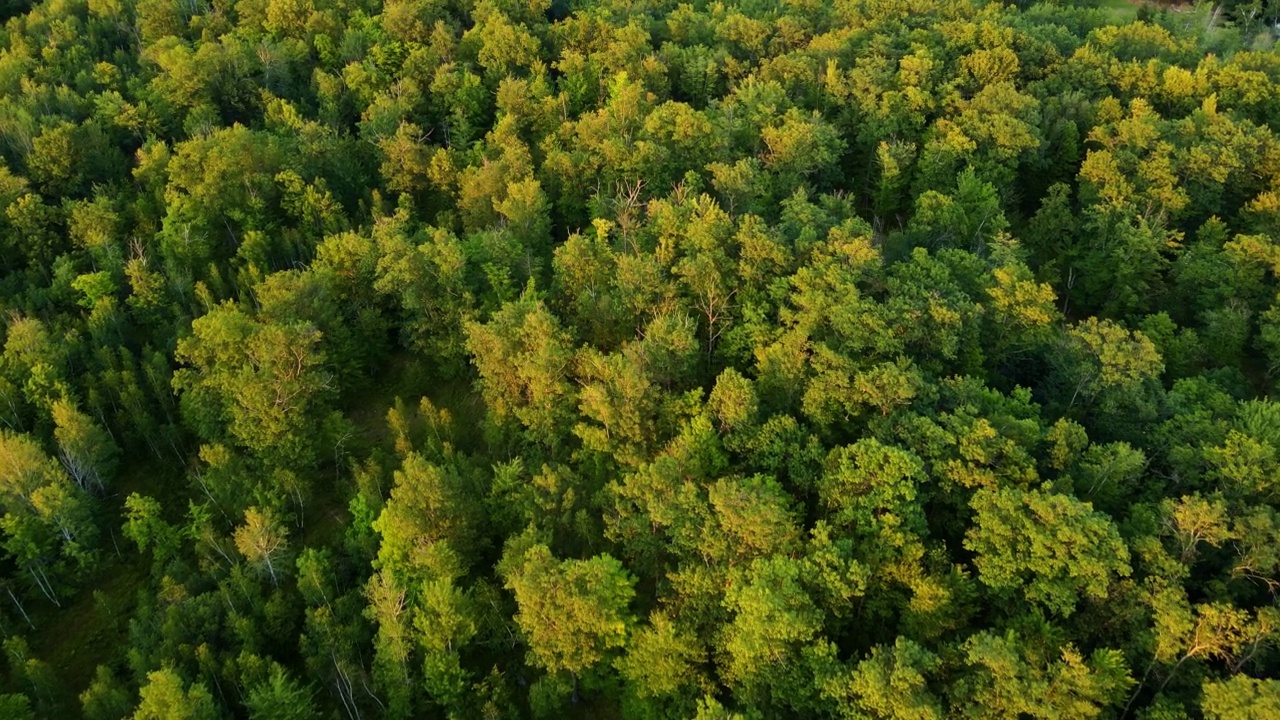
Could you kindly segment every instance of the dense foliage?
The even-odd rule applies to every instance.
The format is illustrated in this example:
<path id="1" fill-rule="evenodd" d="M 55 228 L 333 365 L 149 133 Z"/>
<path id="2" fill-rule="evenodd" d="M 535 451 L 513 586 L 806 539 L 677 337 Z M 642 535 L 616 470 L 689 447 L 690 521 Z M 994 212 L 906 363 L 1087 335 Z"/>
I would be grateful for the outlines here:
<path id="1" fill-rule="evenodd" d="M 1039 718 L 1280 718 L 1280 404 L 1270 401 L 1280 363 L 1280 57 L 1273 32 L 1280 4 L 1254 1 L 1169 10 L 956 0 L 41 0 L 4 0 L 0 53 L 0 617 L 5 663 L 0 717 L 109 720 L 371 718 Z"/>

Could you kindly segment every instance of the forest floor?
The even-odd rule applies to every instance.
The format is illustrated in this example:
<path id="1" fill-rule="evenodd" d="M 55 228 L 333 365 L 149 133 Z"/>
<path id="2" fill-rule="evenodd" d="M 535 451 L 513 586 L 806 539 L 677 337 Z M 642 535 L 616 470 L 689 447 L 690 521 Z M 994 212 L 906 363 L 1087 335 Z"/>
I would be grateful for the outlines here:
<path id="1" fill-rule="evenodd" d="M 458 378 L 443 380 L 411 353 L 398 352 L 391 355 L 383 367 L 379 381 L 367 391 L 343 403 L 343 413 L 355 425 L 360 437 L 357 441 L 371 446 L 391 442 L 391 432 L 387 422 L 387 414 L 398 398 L 409 408 L 417 408 L 422 398 L 427 396 L 436 407 L 447 410 L 453 419 L 456 438 L 460 449 L 474 451 L 481 449 L 480 436 L 484 412 L 483 400 L 470 378 Z"/>
<path id="2" fill-rule="evenodd" d="M 27 635 L 32 657 L 47 663 L 57 678 L 56 695 L 73 702 L 91 683 L 98 665 L 111 663 L 119 657 L 120 648 L 128 643 L 128 620 L 132 617 L 138 591 L 146 586 L 150 573 L 150 562 L 117 538 L 121 545 L 122 555 L 109 554 L 98 566 L 93 581 L 84 584 L 85 589 L 58 608 L 47 602 L 27 608 L 35 628 Z M 79 716 L 78 707 L 73 707 L 70 716 Z"/>
<path id="3" fill-rule="evenodd" d="M 151 559 L 138 552 L 135 546 L 121 534 L 120 528 L 107 525 L 102 544 L 103 554 L 92 575 L 75 595 L 61 599 L 62 608 L 42 600 L 28 602 L 26 609 L 34 629 L 24 625 L 14 629 L 26 636 L 32 657 L 46 663 L 53 672 L 58 686 L 54 690 L 61 700 L 73 703 L 92 681 L 98 665 L 111 663 L 120 658 L 120 648 L 128 644 L 129 620 L 133 615 L 138 593 L 150 581 Z M 172 460 L 162 461 L 151 458 L 131 466 L 118 478 L 105 502 L 112 517 L 123 517 L 124 500 L 133 492 L 147 491 L 151 494 L 168 487 L 173 498 L 180 497 L 185 484 L 183 477 L 184 469 L 174 467 Z M 63 708 L 72 717 L 79 717 L 79 706 Z M 168 507 L 174 506 L 170 498 L 158 498 Z"/>

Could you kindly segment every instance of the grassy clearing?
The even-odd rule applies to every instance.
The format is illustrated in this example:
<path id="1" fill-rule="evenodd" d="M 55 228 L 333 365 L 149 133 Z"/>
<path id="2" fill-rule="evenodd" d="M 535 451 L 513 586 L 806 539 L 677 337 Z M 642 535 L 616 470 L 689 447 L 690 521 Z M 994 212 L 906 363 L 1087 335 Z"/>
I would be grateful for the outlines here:
<path id="1" fill-rule="evenodd" d="M 1106 12 L 1111 22 L 1118 24 L 1122 24 L 1130 22 L 1136 19 L 1141 3 L 1130 0 L 1099 0 L 1097 7 Z"/>

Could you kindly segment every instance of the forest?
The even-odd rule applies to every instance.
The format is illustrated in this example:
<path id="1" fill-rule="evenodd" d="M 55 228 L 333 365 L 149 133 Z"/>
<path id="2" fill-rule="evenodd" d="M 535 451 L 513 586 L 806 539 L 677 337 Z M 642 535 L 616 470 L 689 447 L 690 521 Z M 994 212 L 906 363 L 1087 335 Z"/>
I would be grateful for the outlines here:
<path id="1" fill-rule="evenodd" d="M 1276 720 L 1280 715 L 1280 268 L 1280 1 L 1187 5 L 1088 0 L 0 0 L 0 720 L 565 720 L 680 720 Z"/>

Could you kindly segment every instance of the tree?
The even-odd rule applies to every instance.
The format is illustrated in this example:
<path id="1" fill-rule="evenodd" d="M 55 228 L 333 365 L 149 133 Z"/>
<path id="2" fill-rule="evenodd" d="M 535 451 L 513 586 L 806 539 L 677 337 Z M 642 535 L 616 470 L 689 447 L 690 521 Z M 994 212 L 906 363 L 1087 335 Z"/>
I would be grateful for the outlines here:
<path id="1" fill-rule="evenodd" d="M 379 141 L 379 147 L 385 158 L 380 169 L 388 189 L 397 193 L 417 193 L 429 187 L 429 178 L 430 148 L 424 144 L 425 135 L 421 128 L 409 122 L 401 122 L 394 135 Z"/>
<path id="2" fill-rule="evenodd" d="M 117 464 L 119 449 L 108 433 L 88 416 L 67 401 L 61 400 L 53 404 L 52 412 L 55 429 L 54 434 L 59 450 L 59 458 L 67 472 L 81 489 L 101 491 L 114 474 Z"/>
<path id="3" fill-rule="evenodd" d="M 109 668 L 103 665 L 98 665 L 93 681 L 79 697 L 85 717 L 89 720 L 121 720 L 128 715 L 133 706 L 131 694 L 116 678 Z"/>
<path id="4" fill-rule="evenodd" d="M 47 456 L 29 436 L 0 431 L 0 507 L 4 512 L 0 527 L 4 532 L 4 547 L 45 596 L 58 605 L 58 591 L 48 573 L 69 561 L 75 568 L 84 569 L 93 561 L 97 530 L 88 498 L 74 484 L 55 460 Z"/>
<path id="5" fill-rule="evenodd" d="M 571 416 L 571 400 L 575 394 L 569 381 L 572 354 L 569 337 L 557 319 L 529 288 L 518 301 L 507 303 L 486 323 L 467 324 L 467 348 L 480 375 L 479 384 L 491 419 L 499 426 L 514 420 L 526 430 L 530 440 L 554 449 L 562 440 Z"/>
<path id="6" fill-rule="evenodd" d="M 1021 490 L 1006 488 L 981 488 L 973 495 L 974 524 L 966 534 L 965 547 L 976 554 L 974 561 L 982 583 L 1000 594 L 1017 590 L 1029 601 L 1041 605 L 1054 614 L 1068 616 L 1074 612 L 1079 601 L 1086 598 L 1101 600 L 1107 597 L 1110 586 L 1119 578 L 1130 576 L 1129 551 L 1109 518 L 1071 496 L 1037 490 Z"/>
<path id="7" fill-rule="evenodd" d="M 966 169 L 956 176 L 953 191 L 949 172 L 940 174 L 947 181 L 934 180 L 943 187 L 939 190 L 926 190 L 917 197 L 911 223 L 907 229 L 907 237 L 916 245 L 957 248 L 980 254 L 1009 226 L 1000 205 L 997 188 L 979 177 L 972 169 Z M 936 156 L 939 160 L 950 151 L 942 151 Z M 941 149 L 940 143 L 933 149 Z"/>
<path id="8" fill-rule="evenodd" d="M 1280 714 L 1280 682 L 1273 680 L 1261 680 L 1241 675 L 1235 675 L 1224 681 L 1204 681 L 1201 707 L 1205 716 L 1211 720 L 1260 720 Z"/>
<path id="9" fill-rule="evenodd" d="M 374 566 L 378 570 L 364 588 L 369 604 L 365 614 L 376 623 L 374 676 L 388 695 L 389 714 L 410 715 L 417 687 L 426 690 L 432 702 L 454 710 L 465 704 L 470 676 L 460 660 L 461 653 L 478 630 L 479 614 L 473 595 L 463 583 L 469 560 L 477 554 L 482 543 L 477 508 L 468 501 L 469 494 L 476 491 L 464 469 L 447 464 L 434 464 L 412 450 L 404 456 L 402 467 L 394 473 L 395 485 L 373 527 L 382 540 Z M 423 681 L 411 673 L 410 659 L 420 652 Z M 429 403 L 424 401 L 424 411 L 434 412 Z"/>
<path id="10" fill-rule="evenodd" d="M 608 656 L 625 645 L 634 623 L 628 607 L 635 594 L 635 580 L 616 559 L 608 555 L 600 555 L 587 560 L 557 560 L 546 545 L 514 542 L 507 547 L 500 570 L 506 586 L 514 595 L 518 609 L 515 619 L 528 643 L 531 661 L 553 673 L 564 671 L 576 677 L 592 669 Z"/>
<path id="11" fill-rule="evenodd" d="M 383 537 L 375 566 L 389 572 L 406 586 L 431 576 L 434 564 L 433 553 L 438 552 L 438 545 L 448 545 L 450 553 L 463 557 L 476 553 L 479 536 L 475 506 L 468 502 L 468 484 L 465 476 L 452 467 L 431 463 L 415 451 L 405 456 L 402 467 L 394 473 L 394 483 L 388 500 L 373 527 Z"/>
<path id="12" fill-rule="evenodd" d="M 319 717 L 314 705 L 311 691 L 288 676 L 278 665 L 272 671 L 269 679 L 251 688 L 245 702 L 251 720 L 313 720 Z"/>
<path id="13" fill-rule="evenodd" d="M 1147 338 L 1140 333 L 1127 331 L 1113 323 L 1091 318 L 1070 330 L 1067 336 L 1068 348 L 1085 362 L 1075 373 L 1077 381 L 1068 404 L 1073 405 L 1080 401 L 1087 401 L 1105 391 L 1128 389 L 1145 380 L 1156 376 L 1164 369 L 1157 351 Z"/>
<path id="14" fill-rule="evenodd" d="M 179 529 L 166 522 L 162 516 L 163 509 L 160 503 L 152 497 L 131 493 L 125 501 L 125 522 L 122 530 L 126 538 L 133 541 L 141 551 L 151 550 L 158 564 L 164 564 L 177 556 L 181 546 L 181 538 Z"/>
<path id="15" fill-rule="evenodd" d="M 4 352 L 0 359 L 0 368 L 16 389 L 20 389 L 25 403 L 41 409 L 49 408 L 54 401 L 69 394 L 69 389 L 63 376 L 67 350 L 39 319 L 28 317 L 16 317 L 7 323 Z M 16 398 L 10 398 L 10 413 L 21 422 L 23 417 L 20 408 L 14 406 Z"/>
<path id="16" fill-rule="evenodd" d="M 885 445 L 874 439 L 864 439 L 850 446 L 834 449 L 827 458 L 826 470 L 818 488 L 823 507 L 828 511 L 826 517 L 834 526 L 895 546 L 924 534 L 926 530 L 923 512 L 917 499 L 919 492 L 918 485 L 924 476 L 923 464 L 919 458 L 898 448 Z"/>
<path id="17" fill-rule="evenodd" d="M 629 640 L 626 653 L 615 662 L 618 672 L 628 684 L 629 692 L 641 701 L 665 701 L 670 704 L 656 704 L 655 708 L 665 708 L 667 712 L 673 712 L 680 708 L 691 709 L 692 703 L 687 690 L 706 686 L 709 680 L 703 676 L 698 667 L 706 660 L 706 651 L 697 638 L 661 612 L 653 612 L 648 624 L 638 629 Z"/>
<path id="18" fill-rule="evenodd" d="M 724 606 L 733 613 L 733 619 L 725 628 L 720 640 L 720 649 L 726 656 L 721 671 L 725 682 L 759 705 L 804 708 L 812 677 L 805 678 L 805 669 L 799 661 L 801 649 L 816 638 L 821 627 L 821 615 L 800 582 L 801 565 L 781 554 L 754 560 L 749 568 L 735 578 L 723 600 Z"/>
<path id="19" fill-rule="evenodd" d="M 1164 363 L 1154 343 L 1139 331 L 1130 331 L 1111 321 L 1092 317 L 1070 328 L 1062 337 L 1059 355 L 1055 357 L 1060 385 L 1058 404 L 1067 411 L 1088 412 L 1091 416 L 1088 426 L 1113 436 L 1127 437 L 1133 434 L 1124 429 L 1154 414 L 1154 393 L 1158 391 L 1156 380 L 1164 370 Z"/>
<path id="20" fill-rule="evenodd" d="M 139 704 L 131 720 L 216 720 L 219 716 L 212 697 L 203 684 L 195 683 L 188 686 L 174 670 L 166 669 L 148 673 L 146 684 L 141 687 Z"/>
<path id="21" fill-rule="evenodd" d="M 364 255 L 376 254 L 376 276 L 372 288 L 397 299 L 404 314 L 400 328 L 408 344 L 427 353 L 438 361 L 446 372 L 454 371 L 464 360 L 466 351 L 464 325 L 473 319 L 475 298 L 468 281 L 469 265 L 462 243 L 447 229 L 424 228 L 419 234 L 412 234 L 406 214 L 398 213 L 375 223 L 372 234 L 377 251 L 363 250 Z"/>
<path id="22" fill-rule="evenodd" d="M 553 291 L 559 299 L 559 307 L 567 322 L 576 328 L 577 332 L 598 348 L 614 348 L 626 338 L 629 329 L 626 304 L 615 277 L 620 270 L 618 263 L 624 260 L 611 247 L 610 235 L 615 225 L 610 221 L 600 218 L 594 221 L 593 232 L 575 233 L 555 249 L 552 257 L 553 279 Z"/>
<path id="23" fill-rule="evenodd" d="M 971 674 L 969 681 L 955 684 L 962 717 L 1024 716 L 1045 720 L 1100 717 L 1107 708 L 1116 705 L 1131 682 L 1122 654 L 1116 650 L 1100 649 L 1087 658 L 1069 644 L 1058 651 L 1037 649 L 1033 642 L 1011 631 L 1002 636 L 987 632 L 978 633 L 963 644 Z"/>
<path id="24" fill-rule="evenodd" d="M 579 411 L 586 421 L 575 426 L 574 432 L 583 440 L 584 446 L 610 455 L 623 466 L 636 466 L 649 457 L 649 447 L 653 439 L 647 429 L 652 426 L 658 403 L 657 390 L 645 372 L 646 360 L 640 344 L 629 344 L 622 352 L 605 355 L 589 348 L 578 352 L 576 375 L 581 386 L 579 393 Z"/>
<path id="25" fill-rule="evenodd" d="M 258 321 L 230 302 L 217 308 L 192 322 L 192 335 L 179 341 L 176 357 L 189 365 L 174 373 L 173 386 L 180 396 L 183 414 L 205 439 L 218 440 L 226 433 L 274 467 L 305 467 L 317 459 L 318 441 L 324 437 L 322 408 L 335 391 L 320 348 L 321 334 L 313 325 L 303 322 L 279 323 Z"/>
<path id="26" fill-rule="evenodd" d="M 275 178 L 285 161 L 284 149 L 274 135 L 237 124 L 176 145 L 166 166 L 168 180 L 164 193 L 166 208 L 161 251 L 172 272 L 185 270 L 199 272 L 210 260 L 226 256 L 225 247 L 239 247 L 246 231 L 259 229 L 278 195 Z M 215 74 L 196 70 L 198 64 L 179 43 L 163 57 L 170 57 L 187 72 L 202 74 L 205 81 Z M 155 82 L 170 83 L 180 79 L 181 74 L 160 74 Z M 211 50 L 215 47 L 205 43 L 202 47 Z M 180 104 L 193 102 L 184 98 Z"/>
<path id="27" fill-rule="evenodd" d="M 287 530 L 282 526 L 272 510 L 268 508 L 251 507 L 245 511 L 243 524 L 236 528 L 234 535 L 235 547 L 255 569 L 264 570 L 272 580 L 273 585 L 278 586 L 280 577 L 288 567 L 288 543 Z"/>
<path id="28" fill-rule="evenodd" d="M 1 432 L 0 437 L 0 479 L 0 498 L 3 498 L 6 509 L 10 512 L 23 507 L 30 508 L 33 504 L 33 495 L 40 487 L 55 483 L 62 473 L 56 462 L 47 456 L 36 442 L 29 435 Z"/>
<path id="29" fill-rule="evenodd" d="M 941 664 L 937 656 L 906 638 L 899 637 L 892 646 L 877 646 L 849 672 L 840 672 L 822 680 L 822 694 L 838 702 L 840 717 L 852 719 L 901 720 L 916 718 L 923 720 L 939 720 L 945 716 L 941 700 L 929 689 L 928 678 L 939 670 Z"/>
<path id="30" fill-rule="evenodd" d="M 297 579 L 299 591 L 307 603 L 311 605 L 328 604 L 337 597 L 336 587 L 337 581 L 334 572 L 332 554 L 327 550 L 318 550 L 312 547 L 307 547 L 300 552 L 297 559 Z"/>
<path id="31" fill-rule="evenodd" d="M 668 266 L 688 297 L 690 310 L 695 310 L 705 330 L 703 342 L 708 358 L 712 356 L 720 338 L 733 321 L 732 311 L 737 290 L 732 254 L 733 228 L 731 218 L 707 195 L 703 195 L 675 206 L 664 201 L 657 203 L 650 211 L 657 230 L 664 236 L 659 239 L 657 259 Z"/>
<path id="32" fill-rule="evenodd" d="M 789 195 L 805 177 L 830 172 L 836 164 L 844 148 L 844 143 L 835 129 L 824 121 L 822 117 L 816 113 L 808 117 L 797 108 L 790 108 L 782 117 L 780 123 L 761 129 L 761 139 L 765 148 L 762 159 L 766 168 L 776 173 L 778 177 L 775 196 Z"/>
<path id="33" fill-rule="evenodd" d="M 1231 538 L 1226 505 L 1220 501 L 1207 500 L 1197 495 L 1184 496 L 1175 502 L 1171 497 L 1162 501 L 1161 508 L 1164 519 L 1164 533 L 1173 539 L 1181 562 L 1189 565 L 1194 559 L 1201 544 L 1218 547 Z"/>
<path id="34" fill-rule="evenodd" d="M 0 712 L 3 712 L 4 716 L 13 720 L 34 720 L 35 716 L 30 707 L 30 701 L 25 695 L 19 694 L 4 694 L 0 696 Z"/>
<path id="35" fill-rule="evenodd" d="M 984 333 L 987 339 L 985 350 L 989 357 L 1009 362 L 1031 353 L 1051 340 L 1053 324 L 1059 319 L 1055 293 L 1049 283 L 1036 283 L 1026 266 L 1020 264 L 996 268 L 991 272 L 992 284 L 987 290 L 990 305 L 987 315 L 988 322 Z"/>

